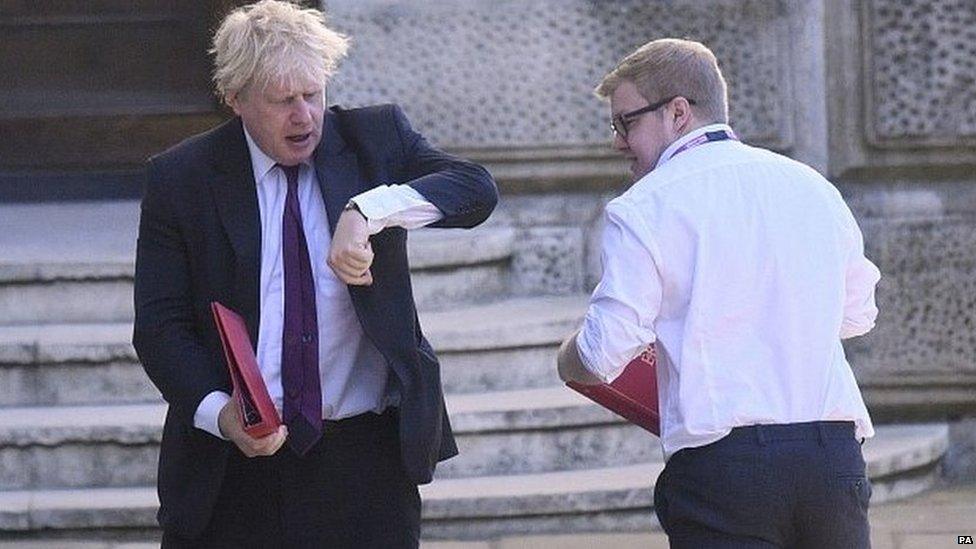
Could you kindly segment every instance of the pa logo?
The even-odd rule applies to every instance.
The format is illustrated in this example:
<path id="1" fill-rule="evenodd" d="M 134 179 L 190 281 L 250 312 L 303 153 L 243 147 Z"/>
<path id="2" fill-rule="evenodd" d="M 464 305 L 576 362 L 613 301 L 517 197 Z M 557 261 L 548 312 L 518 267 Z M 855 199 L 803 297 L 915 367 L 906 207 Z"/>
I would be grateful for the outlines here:
<path id="1" fill-rule="evenodd" d="M 974 540 L 973 536 L 969 535 L 961 535 L 957 537 L 957 544 L 967 544 L 971 545 L 974 544 Z"/>

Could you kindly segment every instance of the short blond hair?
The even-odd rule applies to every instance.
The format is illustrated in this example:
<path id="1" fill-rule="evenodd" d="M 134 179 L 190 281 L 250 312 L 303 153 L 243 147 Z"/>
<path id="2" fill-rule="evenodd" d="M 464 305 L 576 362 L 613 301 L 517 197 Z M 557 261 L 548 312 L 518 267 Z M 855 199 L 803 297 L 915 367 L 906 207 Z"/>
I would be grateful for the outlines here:
<path id="1" fill-rule="evenodd" d="M 713 53 L 703 44 L 690 40 L 667 38 L 648 42 L 621 60 L 616 67 L 605 76 L 595 90 L 595 94 L 602 99 L 608 99 L 624 80 L 632 82 L 644 98 L 653 103 L 674 96 L 681 96 L 694 102 L 693 111 L 706 123 L 728 123 L 728 108 L 727 85 Z"/>
<path id="2" fill-rule="evenodd" d="M 287 85 L 302 82 L 320 82 L 324 85 L 334 73 L 341 59 L 345 57 L 349 47 L 348 37 L 327 27 L 324 13 L 318 10 L 302 8 L 292 3 L 276 0 L 262 0 L 256 3 L 235 9 L 226 16 L 215 33 L 210 53 L 214 55 L 215 68 L 213 78 L 217 94 L 223 99 L 252 85 L 264 86 L 272 82 L 281 82 Z"/>

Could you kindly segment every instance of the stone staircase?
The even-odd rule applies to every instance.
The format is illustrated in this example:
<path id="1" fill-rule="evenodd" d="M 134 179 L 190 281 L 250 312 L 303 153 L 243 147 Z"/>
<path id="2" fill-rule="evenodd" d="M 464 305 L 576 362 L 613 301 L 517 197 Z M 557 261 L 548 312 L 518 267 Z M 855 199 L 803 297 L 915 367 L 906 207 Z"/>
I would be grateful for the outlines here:
<path id="1" fill-rule="evenodd" d="M 156 457 L 165 406 L 139 366 L 129 341 L 131 333 L 132 252 L 138 212 L 134 203 L 6 206 L 0 212 L 0 379 L 0 539 L 155 539 Z M 439 465 L 434 483 L 423 487 L 424 537 L 431 539 L 481 539 L 513 534 L 580 531 L 636 531 L 657 528 L 652 515 L 652 489 L 663 464 L 658 440 L 561 386 L 555 372 L 555 351 L 562 338 L 576 326 L 585 307 L 586 295 L 514 297 L 510 274 L 518 233 L 509 227 L 489 226 L 470 231 L 417 231 L 410 236 L 411 263 L 422 324 L 440 359 L 448 406 L 462 455 Z M 865 448 L 876 501 L 906 497 L 928 488 L 936 479 L 949 436 L 945 424 L 883 425 Z"/>

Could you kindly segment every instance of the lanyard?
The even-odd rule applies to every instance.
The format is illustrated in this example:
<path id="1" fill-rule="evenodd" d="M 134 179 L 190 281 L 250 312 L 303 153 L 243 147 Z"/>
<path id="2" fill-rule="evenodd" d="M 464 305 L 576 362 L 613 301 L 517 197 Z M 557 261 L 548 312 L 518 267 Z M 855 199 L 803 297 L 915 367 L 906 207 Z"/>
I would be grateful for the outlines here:
<path id="1" fill-rule="evenodd" d="M 738 140 L 737 136 L 730 130 L 722 130 L 707 132 L 689 141 L 674 151 L 668 158 L 668 161 L 680 153 L 705 143 L 710 142 L 728 140 Z"/>

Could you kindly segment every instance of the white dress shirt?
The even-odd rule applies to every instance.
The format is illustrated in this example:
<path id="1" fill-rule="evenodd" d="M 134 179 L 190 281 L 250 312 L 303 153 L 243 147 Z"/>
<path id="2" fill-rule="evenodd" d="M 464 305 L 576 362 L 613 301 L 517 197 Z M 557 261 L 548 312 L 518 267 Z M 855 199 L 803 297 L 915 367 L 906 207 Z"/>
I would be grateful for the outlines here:
<path id="1" fill-rule="evenodd" d="M 355 313 L 347 286 L 337 278 L 326 262 L 331 245 L 329 224 L 314 165 L 302 164 L 299 171 L 298 191 L 304 229 L 316 291 L 317 322 L 319 331 L 319 359 L 324 419 L 342 419 L 369 411 L 380 412 L 388 406 L 397 405 L 399 397 L 388 383 L 389 370 L 384 358 L 365 335 Z M 282 249 L 282 221 L 287 191 L 286 177 L 274 161 L 261 150 L 245 130 L 256 184 L 261 226 L 260 315 L 257 349 L 257 361 L 271 398 L 280 412 L 282 408 L 281 356 L 284 303 Z M 438 221 L 444 214 L 409 185 L 384 185 L 358 195 L 353 200 L 367 219 L 369 234 L 375 234 L 387 227 L 396 226 L 413 229 Z M 222 391 L 214 391 L 201 400 L 194 417 L 195 426 L 221 438 L 218 422 L 219 411 L 231 397 Z"/>
<path id="2" fill-rule="evenodd" d="M 655 168 L 607 206 L 603 250 L 603 276 L 592 297 L 578 340 L 578 352 L 587 369 L 609 382 L 648 344 L 656 343 L 662 444 L 667 458 L 681 448 L 702 446 L 722 438 L 735 426 L 832 420 L 854 420 L 857 437 L 873 436 L 872 424 L 840 341 L 872 330 L 877 314 L 874 292 L 881 273 L 864 255 L 862 233 L 837 189 L 811 168 L 783 156 L 732 140 L 707 142 L 671 156 L 682 145 L 708 131 L 731 130 L 727 125 L 711 125 L 685 135 L 665 150 Z"/>

